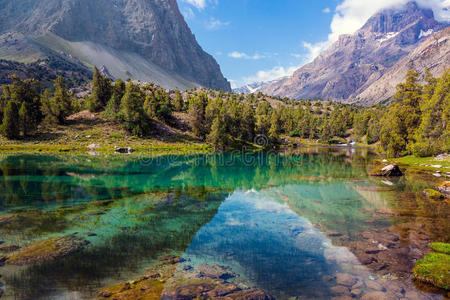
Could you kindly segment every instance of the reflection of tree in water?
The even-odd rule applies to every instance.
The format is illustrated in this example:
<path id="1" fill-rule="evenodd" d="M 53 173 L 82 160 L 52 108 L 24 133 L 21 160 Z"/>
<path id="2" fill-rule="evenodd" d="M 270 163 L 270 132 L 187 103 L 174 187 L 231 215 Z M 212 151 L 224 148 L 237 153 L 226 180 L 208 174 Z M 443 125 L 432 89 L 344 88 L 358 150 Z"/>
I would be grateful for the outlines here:
<path id="1" fill-rule="evenodd" d="M 128 203 L 117 203 L 117 206 L 130 212 L 129 219 L 136 224 L 125 228 L 109 228 L 113 235 L 91 245 L 82 251 L 68 257 L 31 266 L 13 275 L 6 275 L 5 279 L 7 284 L 13 288 L 15 297 L 30 299 L 49 294 L 63 288 L 69 291 L 76 291 L 93 292 L 102 286 L 102 281 L 108 278 L 119 280 L 129 279 L 122 274 L 133 272 L 139 272 L 143 265 L 148 265 L 159 256 L 169 253 L 182 254 L 196 233 L 201 227 L 212 219 L 226 194 L 212 192 L 208 189 L 179 189 L 175 191 L 165 191 L 165 197 L 160 198 L 161 204 L 149 202 L 147 197 L 140 197 L 137 201 L 139 209 L 135 210 L 131 207 L 127 207 Z M 205 200 L 201 203 L 196 199 L 200 195 Z M 114 219 L 114 215 L 106 215 L 106 218 Z M 167 201 L 176 198 L 176 201 Z M 99 238 L 103 234 L 99 232 Z M 119 206 L 125 204 L 124 208 Z"/>
<path id="2" fill-rule="evenodd" d="M 131 159 L 91 158 L 72 156 L 65 157 L 55 156 L 18 155 L 7 156 L 0 161 L 0 207 L 11 207 L 35 202 L 95 200 L 119 198 L 148 191 L 156 187 L 193 186 L 205 185 L 222 187 L 230 189 L 242 189 L 261 188 L 268 184 L 272 185 L 294 183 L 302 176 L 306 178 L 320 177 L 325 179 L 338 177 L 343 178 L 352 178 L 365 175 L 362 168 L 356 168 L 346 160 L 345 151 L 323 150 L 313 154 L 281 155 L 272 155 L 261 153 L 255 153 L 246 155 L 229 153 L 207 156 L 177 156 L 163 157 L 146 160 Z M 357 154 L 353 160 L 358 160 L 358 157 L 365 157 Z M 366 160 L 361 158 L 361 164 Z"/>

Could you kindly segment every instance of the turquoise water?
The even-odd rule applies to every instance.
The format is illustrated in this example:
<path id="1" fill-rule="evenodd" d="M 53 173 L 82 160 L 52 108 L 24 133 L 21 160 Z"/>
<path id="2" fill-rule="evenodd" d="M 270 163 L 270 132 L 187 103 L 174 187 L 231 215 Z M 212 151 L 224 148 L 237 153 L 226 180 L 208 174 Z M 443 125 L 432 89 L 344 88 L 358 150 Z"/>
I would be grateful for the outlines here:
<path id="1" fill-rule="evenodd" d="M 0 240 L 5 245 L 25 246 L 50 237 L 74 234 L 91 242 L 86 248 L 67 257 L 20 267 L 7 265 L 0 267 L 5 299 L 80 299 L 93 297 L 100 288 L 140 276 L 163 255 L 172 254 L 183 258 L 179 272 L 188 265 L 192 268 L 204 263 L 230 267 L 239 277 L 240 284 L 264 289 L 278 299 L 329 299 L 337 294 L 330 289 L 337 284 L 324 278 L 348 271 L 362 280 L 392 277 L 391 265 L 385 275 L 360 263 L 360 258 L 350 245 L 359 240 L 363 232 L 398 231 L 403 248 L 414 242 L 403 235 L 419 225 L 431 241 L 449 242 L 449 209 L 445 203 L 431 203 L 422 196 L 422 190 L 440 182 L 436 179 L 425 177 L 407 177 L 389 181 L 368 177 L 368 165 L 375 156 L 367 150 L 309 148 L 296 153 L 282 154 L 228 154 L 205 156 L 169 156 L 149 159 L 120 156 L 99 157 L 81 156 L 7 155 L 0 156 Z M 403 289 L 417 292 L 425 299 L 431 298 L 440 299 L 440 291 L 424 288 L 405 278 L 401 283 Z M 379 211 L 395 212 L 385 215 Z"/>

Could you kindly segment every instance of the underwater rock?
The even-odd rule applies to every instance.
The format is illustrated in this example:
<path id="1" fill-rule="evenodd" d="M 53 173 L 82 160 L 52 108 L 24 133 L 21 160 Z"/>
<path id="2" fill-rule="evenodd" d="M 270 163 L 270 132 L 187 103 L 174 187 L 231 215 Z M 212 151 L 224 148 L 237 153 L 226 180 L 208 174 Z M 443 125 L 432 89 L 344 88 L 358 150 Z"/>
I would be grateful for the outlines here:
<path id="1" fill-rule="evenodd" d="M 377 291 L 378 292 L 370 292 L 366 294 L 361 297 L 361 300 L 388 300 L 388 298 L 385 293 Z"/>
<path id="2" fill-rule="evenodd" d="M 250 288 L 250 289 L 243 290 L 229 294 L 226 298 L 222 298 L 223 300 L 227 299 L 244 300 L 272 300 L 276 299 L 274 298 L 265 292 L 259 289 L 254 288 Z M 215 299 L 219 299 L 221 298 L 217 298 Z"/>
<path id="3" fill-rule="evenodd" d="M 22 247 L 20 247 L 16 245 L 2 245 L 4 246 L 0 246 L 0 252 L 3 253 L 10 253 L 18 250 Z"/>
<path id="4" fill-rule="evenodd" d="M 391 164 L 387 166 L 380 166 L 376 168 L 372 171 L 371 176 L 377 176 L 392 177 L 396 177 L 403 176 L 403 174 L 398 165 L 394 164 Z"/>
<path id="5" fill-rule="evenodd" d="M 17 215 L 13 214 L 10 214 L 6 215 L 0 216 L 0 226 L 9 224 L 15 222 L 19 221 L 22 219 Z"/>
<path id="6" fill-rule="evenodd" d="M 210 265 L 206 264 L 202 264 L 197 267 L 197 271 L 199 272 L 200 277 L 205 277 L 213 279 L 219 279 L 226 280 L 238 276 L 234 273 L 228 268 L 220 266 L 216 264 Z"/>
<path id="7" fill-rule="evenodd" d="M 348 294 L 349 296 L 350 292 L 350 291 L 348 287 L 340 285 L 332 287 L 331 286 L 330 290 L 337 294 Z"/>
<path id="8" fill-rule="evenodd" d="M 336 276 L 336 281 L 338 285 L 349 286 L 349 287 L 354 285 L 357 281 L 357 279 L 353 276 L 349 274 L 345 273 L 337 273 Z"/>
<path id="9" fill-rule="evenodd" d="M 71 235 L 66 236 L 50 238 L 30 245 L 19 250 L 8 257 L 7 264 L 16 265 L 24 265 L 51 260 L 67 256 L 84 248 L 89 242 L 83 239 L 78 238 Z"/>
<path id="10" fill-rule="evenodd" d="M 157 259 L 163 264 L 168 264 L 172 265 L 176 264 L 182 260 L 182 258 L 178 256 L 172 255 L 165 255 L 167 256 L 162 256 Z"/>
<path id="11" fill-rule="evenodd" d="M 375 291 L 381 291 L 383 290 L 383 286 L 377 282 L 373 280 L 369 280 L 365 281 L 365 283 L 366 287 Z"/>

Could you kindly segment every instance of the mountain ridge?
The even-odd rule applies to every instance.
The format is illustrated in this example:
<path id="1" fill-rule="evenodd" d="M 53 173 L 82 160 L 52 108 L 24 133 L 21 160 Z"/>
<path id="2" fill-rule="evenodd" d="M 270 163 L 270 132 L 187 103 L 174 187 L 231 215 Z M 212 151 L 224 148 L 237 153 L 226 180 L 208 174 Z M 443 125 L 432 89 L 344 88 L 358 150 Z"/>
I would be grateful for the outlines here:
<path id="1" fill-rule="evenodd" d="M 406 6 L 400 9 L 389 9 L 379 12 L 373 16 L 355 33 L 340 36 L 338 40 L 322 53 L 312 62 L 300 68 L 290 77 L 265 86 L 260 89 L 263 93 L 276 96 L 287 97 L 295 99 L 312 99 L 319 98 L 338 101 L 346 101 L 356 98 L 378 80 L 399 61 L 425 41 L 429 33 L 443 30 L 449 25 L 435 21 L 432 10 L 421 8 L 414 2 L 409 2 Z M 387 99 L 374 99 L 373 103 L 381 102 Z"/>
<path id="2" fill-rule="evenodd" d="M 26 0 L 20 1 L 6 0 L 0 12 L 4 17 L 0 22 L 0 32 L 2 36 L 14 34 L 23 36 L 12 41 L 19 44 L 16 48 L 7 41 L 0 42 L 0 58 L 11 59 L 13 54 L 25 49 L 30 53 L 29 57 L 17 59 L 22 62 L 30 62 L 46 57 L 46 53 L 40 47 L 58 52 L 63 52 L 80 60 L 88 67 L 105 65 L 115 78 L 128 78 L 146 81 L 153 81 L 167 88 L 186 88 L 200 86 L 231 91 L 230 84 L 223 76 L 215 59 L 200 47 L 180 12 L 176 0 L 170 0 Z"/>

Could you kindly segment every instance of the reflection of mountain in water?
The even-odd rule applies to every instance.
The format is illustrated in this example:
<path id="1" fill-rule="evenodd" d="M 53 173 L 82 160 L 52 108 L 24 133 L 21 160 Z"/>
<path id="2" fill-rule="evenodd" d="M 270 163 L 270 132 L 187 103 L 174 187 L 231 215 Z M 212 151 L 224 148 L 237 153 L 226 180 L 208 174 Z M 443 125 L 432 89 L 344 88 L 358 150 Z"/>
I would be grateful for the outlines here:
<path id="1" fill-rule="evenodd" d="M 274 201 L 277 197 L 271 192 L 250 192 L 236 192 L 222 204 L 215 218 L 200 230 L 186 251 L 184 257 L 191 264 L 210 263 L 215 263 L 228 266 L 245 277 L 251 287 L 254 283 L 259 287 L 267 290 L 279 299 L 299 296 L 306 299 L 328 299 L 333 295 L 330 289 L 332 282 L 323 282 L 323 276 L 334 276 L 337 272 L 342 271 L 343 265 L 348 264 L 361 267 L 358 272 L 362 277 L 370 274 L 362 268 L 355 256 L 344 247 L 334 247 L 329 239 L 319 231 L 306 219 L 297 215 L 285 204 Z"/>

